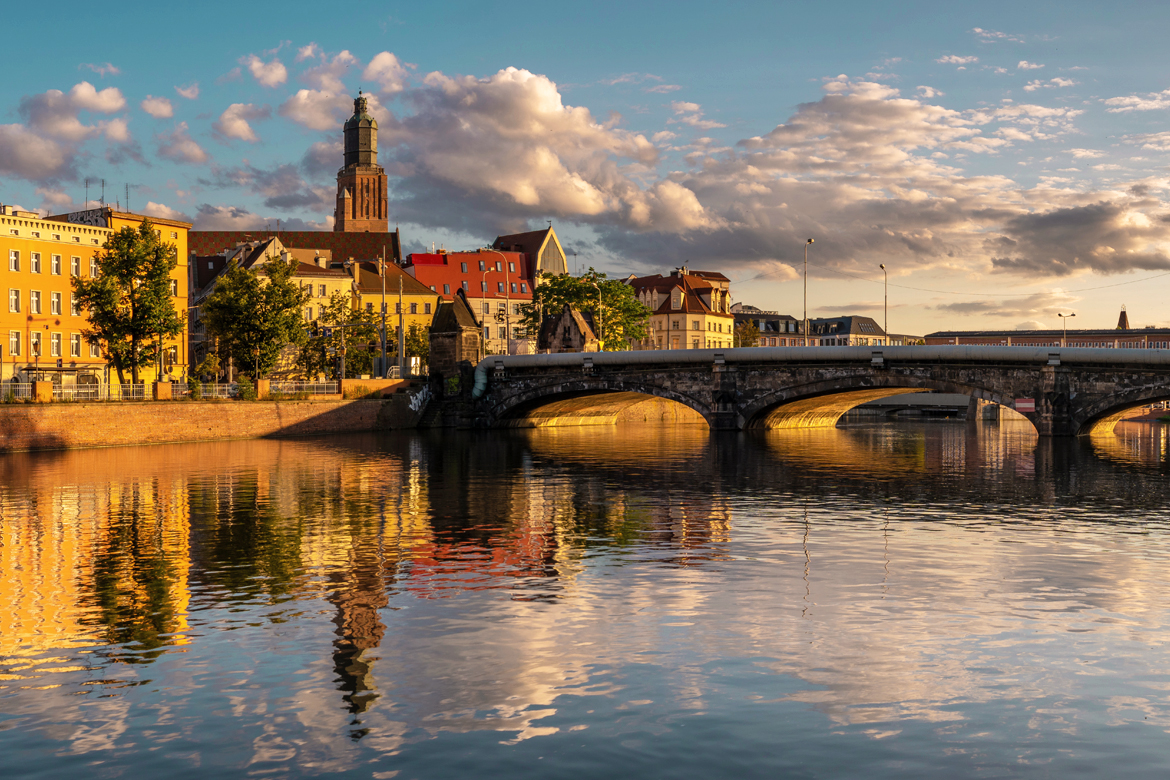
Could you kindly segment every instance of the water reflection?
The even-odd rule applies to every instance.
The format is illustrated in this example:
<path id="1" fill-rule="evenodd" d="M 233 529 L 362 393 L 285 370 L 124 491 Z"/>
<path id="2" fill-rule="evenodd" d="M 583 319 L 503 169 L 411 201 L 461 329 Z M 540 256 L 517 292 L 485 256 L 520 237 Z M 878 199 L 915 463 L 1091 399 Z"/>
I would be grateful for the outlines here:
<path id="1" fill-rule="evenodd" d="M 151 744 L 194 768 L 317 773 L 359 771 L 373 760 L 409 776 L 427 776 L 461 756 L 478 755 L 480 775 L 507 774 L 517 757 L 555 745 L 566 763 L 548 765 L 550 776 L 623 765 L 634 771 L 650 755 L 687 756 L 693 733 L 722 733 L 764 766 L 782 769 L 777 745 L 818 745 L 823 774 L 848 774 L 831 746 L 847 736 L 855 756 L 871 755 L 870 775 L 897 776 L 898 761 L 959 754 L 981 771 L 1071 760 L 1052 747 L 1062 734 L 1090 753 L 1112 743 L 1115 725 L 1170 728 L 1161 657 L 1166 621 L 1166 436 L 1161 426 L 1119 426 L 1117 436 L 1081 441 L 1041 441 L 1028 425 L 892 424 L 721 435 L 700 426 L 541 429 L 488 433 L 402 434 L 284 442 L 242 442 L 13 456 L 0 464 L 0 769 L 70 768 L 69 755 L 123 769 L 151 766 Z M 700 754 L 678 776 L 720 771 Z M 1164 740 L 1128 744 L 1138 760 Z M 762 733 L 753 708 L 772 713 L 772 731 Z"/>

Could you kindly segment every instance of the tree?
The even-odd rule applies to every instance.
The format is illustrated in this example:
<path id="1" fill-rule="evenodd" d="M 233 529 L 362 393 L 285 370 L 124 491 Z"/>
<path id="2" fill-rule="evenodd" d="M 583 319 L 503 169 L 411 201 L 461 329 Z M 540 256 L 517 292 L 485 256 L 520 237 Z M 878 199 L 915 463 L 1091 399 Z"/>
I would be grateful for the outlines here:
<path id="1" fill-rule="evenodd" d="M 307 378 L 321 375 L 336 376 L 335 357 L 340 354 L 345 354 L 346 374 L 351 376 L 371 373 L 375 351 L 380 354 L 379 330 L 373 313 L 354 308 L 351 296 L 339 292 L 333 294 L 328 304 L 322 307 L 314 330 L 302 345 L 297 363 L 299 369 Z M 323 328 L 332 328 L 331 334 L 326 336 Z"/>
<path id="2" fill-rule="evenodd" d="M 533 291 L 533 303 L 522 305 L 523 325 L 533 334 L 538 333 L 543 314 L 559 314 L 566 303 L 575 310 L 591 312 L 603 350 L 616 351 L 630 348 L 630 342 L 646 338 L 650 310 L 637 300 L 633 288 L 618 280 L 607 280 L 606 276 L 591 267 L 580 277 L 542 273 Z"/>
<path id="3" fill-rule="evenodd" d="M 202 307 L 202 316 L 208 335 L 217 339 L 221 357 L 231 357 L 237 369 L 256 379 L 262 378 L 275 366 L 283 349 L 289 344 L 301 345 L 307 338 L 301 312 L 308 299 L 308 293 L 291 280 L 296 267 L 295 261 L 285 262 L 270 256 L 259 270 L 245 269 L 235 262 L 222 274 Z"/>
<path id="4" fill-rule="evenodd" d="M 752 321 L 748 320 L 735 327 L 734 333 L 735 337 L 735 345 L 739 347 L 753 347 L 757 346 L 760 336 L 760 332 L 756 324 Z"/>
<path id="5" fill-rule="evenodd" d="M 170 273 L 179 264 L 175 244 L 163 242 L 148 219 L 144 219 L 137 229 L 127 226 L 110 236 L 98 260 L 99 274 L 88 278 L 73 277 L 72 287 L 78 306 L 87 311 L 89 325 L 82 334 L 88 343 L 100 345 L 118 375 L 119 382 L 125 383 L 125 374 L 129 370 L 133 384 L 139 382 L 139 369 L 152 363 L 160 357 L 163 341 L 181 334 L 184 328 L 183 314 L 176 309 L 171 293 Z"/>
<path id="6" fill-rule="evenodd" d="M 418 323 L 413 323 L 408 328 L 404 338 L 405 352 L 408 357 L 418 357 L 421 364 L 426 365 L 429 361 L 429 330 Z"/>

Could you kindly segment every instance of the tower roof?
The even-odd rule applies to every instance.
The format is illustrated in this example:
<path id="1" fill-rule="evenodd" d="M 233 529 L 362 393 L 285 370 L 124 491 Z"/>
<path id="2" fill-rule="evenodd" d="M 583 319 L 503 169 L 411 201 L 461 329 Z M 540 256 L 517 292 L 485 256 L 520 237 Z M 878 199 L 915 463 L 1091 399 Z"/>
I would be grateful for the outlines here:
<path id="1" fill-rule="evenodd" d="M 377 128 L 377 122 L 368 112 L 368 99 L 359 92 L 359 96 L 354 101 L 354 113 L 344 124 L 344 128 L 358 127 L 365 126 Z"/>

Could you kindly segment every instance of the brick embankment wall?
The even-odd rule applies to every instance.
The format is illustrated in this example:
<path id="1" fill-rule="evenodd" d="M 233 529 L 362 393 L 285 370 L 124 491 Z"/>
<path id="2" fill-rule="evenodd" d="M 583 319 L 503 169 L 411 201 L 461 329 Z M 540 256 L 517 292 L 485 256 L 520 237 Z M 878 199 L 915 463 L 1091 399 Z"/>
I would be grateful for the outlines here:
<path id="1" fill-rule="evenodd" d="M 257 402 L 226 401 L 218 402 L 69 403 L 0 405 L 0 452 L 205 441 L 328 434 L 415 427 L 420 410 L 409 409 L 409 398 L 381 400 Z"/>

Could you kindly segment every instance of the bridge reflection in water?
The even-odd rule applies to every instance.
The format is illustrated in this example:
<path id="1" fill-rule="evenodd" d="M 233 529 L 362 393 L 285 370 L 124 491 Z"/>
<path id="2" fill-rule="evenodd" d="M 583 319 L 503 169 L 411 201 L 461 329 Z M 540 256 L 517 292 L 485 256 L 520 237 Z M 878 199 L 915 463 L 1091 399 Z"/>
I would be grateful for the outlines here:
<path id="1" fill-rule="evenodd" d="M 1167 471 L 1165 428 L 1124 424 L 1111 436 L 1053 442 L 1022 423 L 971 428 L 955 423 L 908 423 L 712 434 L 703 425 L 619 425 L 613 428 L 411 434 L 277 442 L 243 442 L 7 456 L 0 464 L 0 699 L 18 727 L 0 730 L 0 751 L 13 760 L 16 739 L 40 756 L 83 755 L 121 767 L 139 744 L 176 744 L 203 763 L 357 771 L 374 758 L 453 750 L 451 736 L 493 731 L 481 752 L 594 724 L 572 738 L 587 741 L 601 728 L 587 713 L 625 698 L 705 711 L 718 704 L 715 684 L 700 670 L 744 657 L 794 684 L 782 697 L 848 727 L 887 722 L 938 724 L 1005 697 L 1017 703 L 1037 694 L 1024 652 L 993 680 L 966 667 L 1013 637 L 1015 615 L 1026 611 L 1027 635 L 1087 637 L 1081 624 L 1045 623 L 1065 614 L 1155 615 L 1164 569 L 1129 550 L 1108 551 L 1107 526 L 1123 538 L 1168 527 L 1159 476 Z M 645 696 L 632 693 L 658 668 L 678 664 L 678 674 Z M 643 730 L 669 721 L 660 712 L 644 723 L 632 703 L 618 718 Z M 1046 669 L 1043 687 L 1074 698 L 1085 693 Z M 1092 630 L 1130 632 L 1132 624 L 1110 618 Z M 1093 560 L 1068 557 L 1076 545 L 1093 546 Z M 1150 709 L 1160 729 L 1170 726 L 1161 708 Z M 1051 606 L 1065 592 L 1077 609 Z M 923 593 L 942 610 L 928 613 Z"/>

